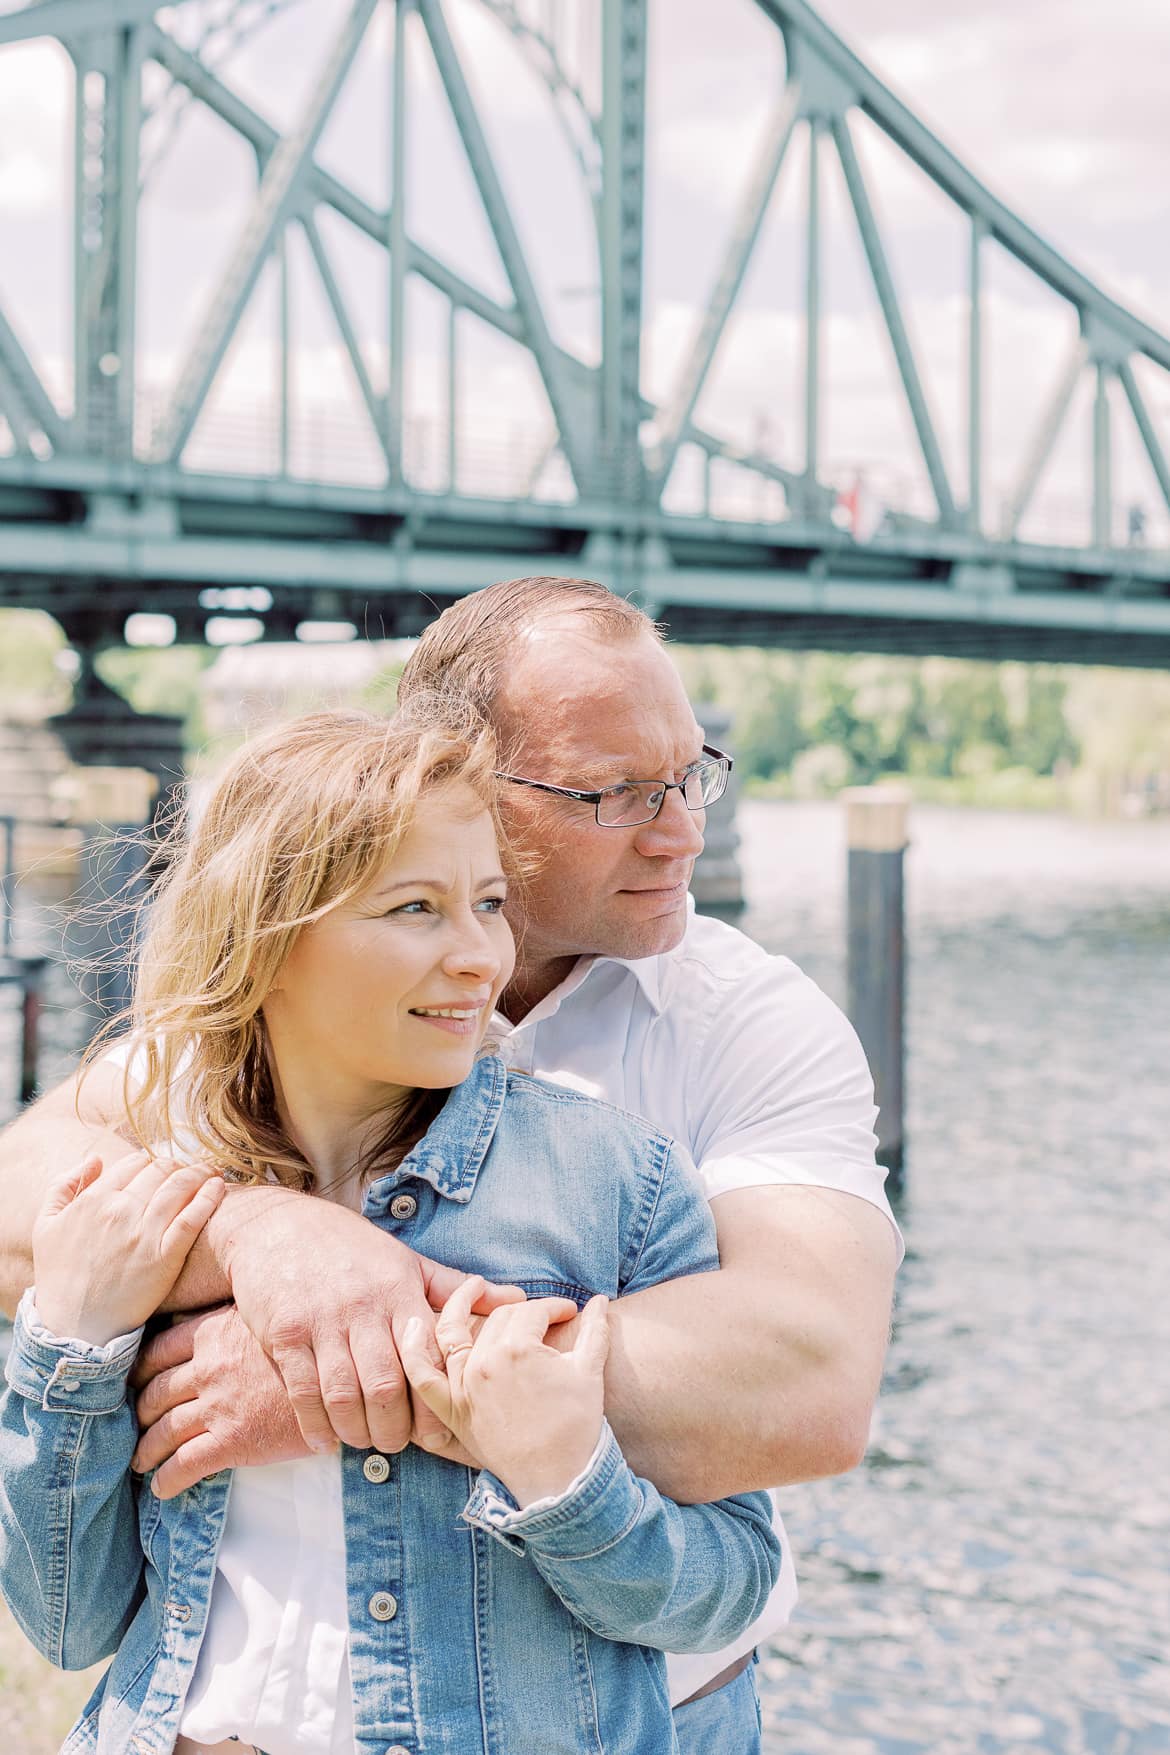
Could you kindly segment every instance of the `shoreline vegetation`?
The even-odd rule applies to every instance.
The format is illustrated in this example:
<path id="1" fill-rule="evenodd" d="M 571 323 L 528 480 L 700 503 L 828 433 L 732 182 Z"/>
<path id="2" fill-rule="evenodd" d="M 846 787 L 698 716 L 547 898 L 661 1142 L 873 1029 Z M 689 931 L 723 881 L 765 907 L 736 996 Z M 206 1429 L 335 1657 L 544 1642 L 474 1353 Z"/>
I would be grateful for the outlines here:
<path id="1" fill-rule="evenodd" d="M 673 652 L 693 701 L 714 703 L 729 713 L 738 780 L 747 797 L 806 800 L 831 797 L 845 787 L 888 781 L 903 783 L 917 803 L 1128 818 L 1170 813 L 1170 672 L 946 659 L 680 645 Z M 102 677 L 141 711 L 178 713 L 185 718 L 187 743 L 196 775 L 266 719 L 347 700 L 389 709 L 407 647 L 397 641 L 355 652 L 355 642 L 343 648 L 348 662 L 323 646 L 284 647 L 277 667 L 271 647 L 247 655 L 241 647 L 108 648 L 97 660 Z M 0 718 L 39 720 L 68 706 L 74 661 L 58 625 L 40 611 L 0 610 Z M 367 659 L 359 679 L 352 659 Z"/>

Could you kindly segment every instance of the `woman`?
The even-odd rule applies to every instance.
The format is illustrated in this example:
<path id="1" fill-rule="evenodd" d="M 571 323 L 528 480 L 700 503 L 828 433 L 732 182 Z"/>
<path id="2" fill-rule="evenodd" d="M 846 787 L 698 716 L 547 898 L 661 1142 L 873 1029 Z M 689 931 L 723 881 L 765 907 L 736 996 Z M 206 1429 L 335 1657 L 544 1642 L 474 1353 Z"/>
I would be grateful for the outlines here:
<path id="1" fill-rule="evenodd" d="M 247 1197 L 181 1168 L 166 1176 L 147 1154 L 106 1170 L 87 1165 L 49 1190 L 34 1238 L 35 1282 L 19 1308 L 0 1417 L 0 1580 L 19 1622 L 50 1661 L 72 1668 L 115 1656 L 63 1750 L 166 1755 L 251 1744 L 269 1755 L 665 1755 L 675 1747 L 661 1651 L 719 1647 L 751 1623 L 774 1581 L 780 1560 L 765 1494 L 681 1508 L 632 1475 L 604 1421 L 605 1297 L 718 1264 L 710 1211 L 671 1143 L 638 1120 L 575 1092 L 511 1073 L 483 1044 L 513 960 L 495 815 L 492 742 L 481 729 L 450 726 L 422 704 L 390 724 L 356 713 L 316 714 L 250 745 L 234 759 L 160 888 L 141 965 L 127 1097 L 141 1143 L 222 1164 L 231 1182 L 281 1181 L 299 1198 L 341 1200 L 423 1253 L 469 1272 L 438 1321 L 445 1371 L 429 1366 L 419 1335 L 407 1339 L 404 1366 L 481 1468 L 468 1468 L 412 1447 L 394 1457 L 350 1450 L 216 1476 L 169 1502 L 140 1490 L 128 1467 L 137 1436 L 125 1386 L 146 1315 L 162 1301 L 217 1200 Z M 487 1276 L 517 1285 L 530 1301 L 496 1309 L 473 1335 L 470 1314 Z M 571 1351 L 545 1346 L 547 1327 L 586 1307 Z"/>

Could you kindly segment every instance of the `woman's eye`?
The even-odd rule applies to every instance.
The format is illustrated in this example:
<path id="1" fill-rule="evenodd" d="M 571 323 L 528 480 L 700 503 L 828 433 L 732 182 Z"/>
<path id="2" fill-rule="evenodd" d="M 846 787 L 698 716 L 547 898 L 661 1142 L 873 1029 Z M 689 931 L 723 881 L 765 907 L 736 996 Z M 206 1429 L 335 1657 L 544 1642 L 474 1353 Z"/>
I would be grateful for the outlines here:
<path id="1" fill-rule="evenodd" d="M 494 914 L 501 912 L 506 904 L 506 896 L 500 895 L 481 899 L 476 905 L 477 910 L 481 910 Z"/>
<path id="2" fill-rule="evenodd" d="M 415 900 L 398 905 L 389 911 L 390 916 L 420 914 L 429 909 L 430 904 L 422 900 Z"/>

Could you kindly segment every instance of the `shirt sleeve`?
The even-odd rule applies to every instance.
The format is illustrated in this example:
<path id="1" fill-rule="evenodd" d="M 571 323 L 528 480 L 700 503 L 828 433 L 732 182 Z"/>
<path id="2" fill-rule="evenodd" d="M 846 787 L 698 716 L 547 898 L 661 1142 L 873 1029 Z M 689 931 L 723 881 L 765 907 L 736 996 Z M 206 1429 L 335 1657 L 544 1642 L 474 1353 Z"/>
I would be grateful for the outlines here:
<path id="1" fill-rule="evenodd" d="M 31 1288 L 18 1307 L 0 1402 L 0 1587 L 20 1626 L 41 1654 L 57 1668 L 80 1670 L 114 1652 L 142 1597 L 144 1561 L 138 1533 L 134 1484 L 128 1468 L 138 1434 L 126 1383 L 141 1335 L 140 1329 L 100 1346 L 52 1335 L 37 1319 Z"/>
<path id="2" fill-rule="evenodd" d="M 706 1026 L 696 1041 L 687 1083 L 689 1132 L 695 1161 L 708 1199 L 740 1188 L 770 1185 L 798 1185 L 839 1190 L 865 1200 L 885 1214 L 903 1247 L 884 1189 L 886 1171 L 876 1162 L 875 1107 L 872 1079 L 857 1035 L 839 1008 L 787 959 L 772 957 L 756 966 L 717 995 Z"/>

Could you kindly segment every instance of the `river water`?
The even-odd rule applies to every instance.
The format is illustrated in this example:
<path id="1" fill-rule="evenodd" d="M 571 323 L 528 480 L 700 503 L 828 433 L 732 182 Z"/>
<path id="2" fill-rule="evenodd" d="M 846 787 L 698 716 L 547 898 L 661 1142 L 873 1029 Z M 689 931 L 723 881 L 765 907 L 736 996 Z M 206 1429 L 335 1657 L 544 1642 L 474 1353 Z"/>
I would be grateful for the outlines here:
<path id="1" fill-rule="evenodd" d="M 1063 1755 L 1147 1755 L 1170 1750 L 1170 897 L 1170 822 L 1090 823 L 1056 818 L 918 809 L 906 865 L 909 924 L 907 1192 L 901 1215 L 908 1245 L 883 1396 L 867 1463 L 852 1476 L 783 1493 L 803 1586 L 799 1617 L 762 1658 L 768 1755 L 1059 1751 Z M 798 960 L 834 997 L 842 998 L 844 851 L 839 807 L 749 804 L 741 812 L 751 934 Z"/>
<path id="2" fill-rule="evenodd" d="M 798 1618 L 761 1658 L 767 1755 L 1027 1755 L 1170 1755 L 1170 893 L 1170 822 L 1090 823 L 1047 817 L 917 809 L 907 867 L 910 957 L 907 1193 L 901 1215 L 908 1244 L 882 1401 L 866 1465 L 845 1479 L 786 1490 L 782 1500 L 804 1587 Z M 749 933 L 796 960 L 838 1000 L 843 994 L 843 813 L 838 806 L 749 803 L 741 807 Z M 73 1019 L 62 1010 L 49 1018 L 49 1073 L 66 1065 Z M 0 1116 L 10 1110 L 11 1030 L 0 1024 Z"/>

